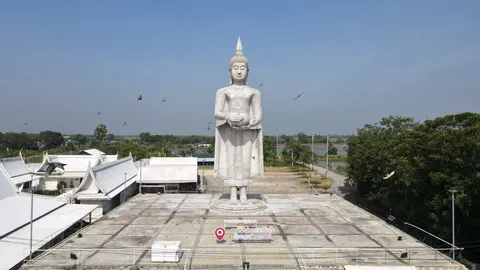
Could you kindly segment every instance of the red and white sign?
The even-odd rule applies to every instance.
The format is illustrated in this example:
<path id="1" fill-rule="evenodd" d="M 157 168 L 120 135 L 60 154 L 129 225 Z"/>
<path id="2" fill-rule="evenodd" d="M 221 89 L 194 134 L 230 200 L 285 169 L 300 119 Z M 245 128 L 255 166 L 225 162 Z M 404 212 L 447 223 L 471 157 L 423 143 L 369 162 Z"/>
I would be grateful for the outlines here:
<path id="1" fill-rule="evenodd" d="M 220 241 L 224 238 L 225 234 L 225 229 L 221 227 L 217 228 L 215 230 L 215 235 L 218 241 Z"/>

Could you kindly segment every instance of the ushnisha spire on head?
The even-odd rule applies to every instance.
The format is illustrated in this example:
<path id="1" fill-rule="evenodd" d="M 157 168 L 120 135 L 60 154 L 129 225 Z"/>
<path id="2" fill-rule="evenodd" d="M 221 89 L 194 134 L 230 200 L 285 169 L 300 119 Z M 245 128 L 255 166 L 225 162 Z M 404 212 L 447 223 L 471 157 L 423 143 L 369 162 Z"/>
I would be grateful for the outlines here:
<path id="1" fill-rule="evenodd" d="M 248 69 L 248 59 L 244 56 L 243 51 L 242 43 L 240 37 L 238 37 L 238 39 L 236 47 L 236 52 L 234 56 L 231 59 L 229 63 L 229 65 L 230 69 L 234 63 L 245 63 Z"/>

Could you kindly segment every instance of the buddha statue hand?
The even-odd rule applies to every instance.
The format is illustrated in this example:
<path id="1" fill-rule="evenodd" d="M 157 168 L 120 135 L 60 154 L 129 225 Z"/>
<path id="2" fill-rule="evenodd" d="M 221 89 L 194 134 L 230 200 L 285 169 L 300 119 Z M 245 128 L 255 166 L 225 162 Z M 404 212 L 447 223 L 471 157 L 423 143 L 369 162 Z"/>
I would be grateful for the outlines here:
<path id="1" fill-rule="evenodd" d="M 244 117 L 239 114 L 229 114 L 228 116 L 228 120 L 232 122 L 238 122 L 243 121 Z"/>

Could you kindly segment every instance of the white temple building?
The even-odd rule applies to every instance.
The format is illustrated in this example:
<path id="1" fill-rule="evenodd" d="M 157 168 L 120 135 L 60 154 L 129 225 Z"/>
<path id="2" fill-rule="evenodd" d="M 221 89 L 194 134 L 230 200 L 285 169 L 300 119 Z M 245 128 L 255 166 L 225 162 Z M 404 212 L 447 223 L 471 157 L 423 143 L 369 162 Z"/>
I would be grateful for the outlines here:
<path id="1" fill-rule="evenodd" d="M 79 186 L 72 191 L 69 200 L 82 204 L 90 204 L 99 206 L 93 217 L 94 219 L 98 218 L 137 193 L 137 186 L 135 182 L 137 172 L 137 168 L 130 153 L 129 156 L 118 160 L 93 167 L 89 166 L 86 174 Z"/>
<path id="2" fill-rule="evenodd" d="M 39 188 L 47 190 L 57 190 L 60 182 L 63 186 L 63 188 L 69 189 L 78 187 L 81 181 L 86 175 L 89 167 L 93 167 L 112 162 L 118 159 L 118 155 L 50 155 L 46 153 L 43 159 L 43 164 L 47 162 L 59 162 L 65 164 L 64 171 L 55 171 L 47 178 L 42 178 L 40 181 Z"/>
<path id="3" fill-rule="evenodd" d="M 18 192 L 24 189 L 30 189 L 30 181 L 34 180 L 33 181 L 33 186 L 37 186 L 39 182 L 40 176 L 34 176 L 30 173 L 32 172 L 25 163 L 22 155 L 20 151 L 19 157 L 4 158 L 0 159 L 0 171 L 4 173 L 14 186 Z"/>
<path id="4" fill-rule="evenodd" d="M 77 155 L 84 155 L 99 156 L 102 160 L 103 163 L 106 163 L 114 161 L 118 159 L 118 153 L 115 155 L 107 155 L 103 152 L 97 149 L 87 149 L 78 152 L 74 154 Z"/>
<path id="5" fill-rule="evenodd" d="M 141 162 L 136 179 L 136 181 L 141 187 L 141 192 L 159 193 L 170 193 L 189 192 L 196 193 L 198 189 L 198 164 L 197 157 L 152 157 L 150 160 Z"/>
<path id="6" fill-rule="evenodd" d="M 30 239 L 30 233 L 31 207 L 32 199 L 31 194 L 16 191 L 9 175 L 3 170 L 8 163 L 7 168 L 11 170 L 15 167 L 11 164 L 20 164 L 19 161 L 12 161 L 10 162 L 2 162 L 2 169 L 0 172 L 0 215 L 2 219 L 0 226 L 0 269 L 17 269 L 29 255 Z M 45 249 L 50 247 L 69 236 L 68 230 L 79 221 L 84 220 L 90 221 L 89 214 L 98 206 L 90 205 L 73 205 L 57 199 L 56 198 L 33 194 L 33 202 L 32 251 L 35 252 L 41 249 Z M 22 183 L 22 178 L 29 178 L 29 175 L 20 175 L 13 178 L 16 183 Z M 16 174 L 21 171 L 14 171 Z"/>

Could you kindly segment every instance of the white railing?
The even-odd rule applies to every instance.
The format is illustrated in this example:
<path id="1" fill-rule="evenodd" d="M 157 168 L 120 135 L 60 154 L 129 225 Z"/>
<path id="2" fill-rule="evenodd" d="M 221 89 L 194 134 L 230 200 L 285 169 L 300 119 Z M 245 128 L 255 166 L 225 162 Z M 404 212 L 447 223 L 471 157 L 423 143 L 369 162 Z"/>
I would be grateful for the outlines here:
<path id="1" fill-rule="evenodd" d="M 302 269 L 306 269 L 313 266 L 330 266 L 351 264 L 366 265 L 399 265 L 403 264 L 421 266 L 461 266 L 441 252 L 451 249 L 429 249 L 424 247 L 412 248 L 322 248 L 298 248 L 292 253 L 285 248 L 283 253 L 279 250 L 272 251 L 272 246 L 256 247 L 254 252 L 247 249 L 244 253 L 249 259 L 251 265 L 265 265 L 274 264 L 281 268 L 277 259 L 291 258 L 290 268 L 294 263 Z M 171 263 L 151 262 L 148 252 L 149 248 L 128 247 L 113 249 L 103 248 L 85 249 L 55 248 L 46 250 L 30 262 L 26 253 L 25 266 L 46 267 L 50 266 L 63 267 L 77 265 L 77 267 L 83 265 L 87 262 L 89 266 L 128 266 L 171 265 L 182 266 L 185 270 L 190 268 L 191 263 L 197 265 L 196 260 L 215 263 L 212 259 L 224 259 L 230 261 L 242 256 L 237 252 L 226 252 L 225 247 L 221 246 L 215 247 L 196 248 L 194 254 L 192 249 L 181 249 L 173 252 L 182 254 L 179 261 Z M 72 255 L 77 259 L 71 259 Z"/>

